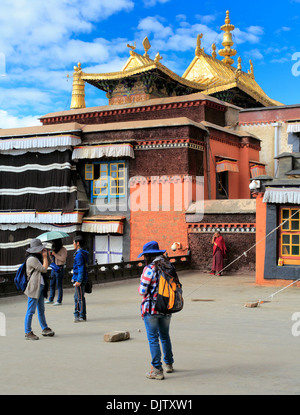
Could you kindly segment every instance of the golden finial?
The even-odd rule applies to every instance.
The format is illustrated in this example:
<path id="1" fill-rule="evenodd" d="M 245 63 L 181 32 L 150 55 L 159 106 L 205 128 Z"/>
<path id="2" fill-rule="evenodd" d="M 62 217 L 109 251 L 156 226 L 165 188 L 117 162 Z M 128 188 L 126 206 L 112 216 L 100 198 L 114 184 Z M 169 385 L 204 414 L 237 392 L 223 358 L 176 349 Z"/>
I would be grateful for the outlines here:
<path id="1" fill-rule="evenodd" d="M 159 63 L 159 61 L 163 59 L 163 58 L 158 51 L 155 57 L 154 62 Z"/>
<path id="2" fill-rule="evenodd" d="M 216 49 L 216 45 L 214 42 L 212 45 L 212 57 L 215 58 L 217 57 Z"/>
<path id="3" fill-rule="evenodd" d="M 220 56 L 225 57 L 222 61 L 226 64 L 231 65 L 235 62 L 234 61 L 231 57 L 236 55 L 237 51 L 233 49 L 230 48 L 232 47 L 234 43 L 232 39 L 232 34 L 231 32 L 235 29 L 234 25 L 230 24 L 229 11 L 226 12 L 225 25 L 221 26 L 221 30 L 225 32 L 223 36 L 223 40 L 222 44 L 224 47 L 224 49 L 222 49 L 218 52 Z"/>
<path id="4" fill-rule="evenodd" d="M 238 79 L 241 75 L 242 70 L 242 66 L 241 64 L 242 60 L 240 56 L 238 59 L 237 71 L 236 69 L 235 78 Z"/>
<path id="5" fill-rule="evenodd" d="M 248 70 L 248 74 L 252 76 L 254 80 L 254 72 L 252 60 L 250 58 L 249 64 L 250 62 L 250 70 Z"/>
<path id="6" fill-rule="evenodd" d="M 197 35 L 197 43 L 195 51 L 195 56 L 200 56 L 203 51 L 204 53 L 204 48 L 201 48 L 201 39 L 203 38 L 203 34 L 202 33 Z"/>
<path id="7" fill-rule="evenodd" d="M 73 82 L 73 86 L 71 103 L 70 108 L 73 109 L 85 108 L 86 107 L 85 102 L 85 83 L 82 79 L 82 72 L 81 63 L 79 62 L 77 68 L 75 65 L 74 67 Z"/>
<path id="8" fill-rule="evenodd" d="M 130 55 L 132 55 L 134 50 L 136 49 L 136 42 L 134 42 L 134 46 L 133 46 L 129 44 L 127 44 L 127 47 L 131 49 L 130 51 Z"/>
<path id="9" fill-rule="evenodd" d="M 242 69 L 242 65 L 241 64 L 242 60 L 240 56 L 238 59 L 238 63 L 237 70 L 241 71 Z"/>
<path id="10" fill-rule="evenodd" d="M 149 57 L 148 52 L 148 51 L 151 47 L 151 45 L 148 39 L 148 37 L 145 37 L 145 38 L 142 43 L 145 51 L 144 57 Z"/>

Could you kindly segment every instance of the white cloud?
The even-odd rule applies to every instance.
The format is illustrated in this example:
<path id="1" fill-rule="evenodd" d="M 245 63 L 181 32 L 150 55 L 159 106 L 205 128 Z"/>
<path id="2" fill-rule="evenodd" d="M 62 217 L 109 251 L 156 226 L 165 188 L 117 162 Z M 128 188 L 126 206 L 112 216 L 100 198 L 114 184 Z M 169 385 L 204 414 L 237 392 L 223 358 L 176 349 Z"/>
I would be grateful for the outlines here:
<path id="1" fill-rule="evenodd" d="M 260 60 L 264 59 L 264 55 L 256 48 L 245 52 L 244 56 L 247 57 L 252 60 Z"/>
<path id="2" fill-rule="evenodd" d="M 241 44 L 247 42 L 254 44 L 259 43 L 261 39 L 259 38 L 264 34 L 264 30 L 262 27 L 258 26 L 250 26 L 244 31 L 240 30 L 239 28 L 235 28 L 235 29 L 233 33 L 233 39 L 237 44 Z"/>
<path id="3" fill-rule="evenodd" d="M 168 37 L 173 35 L 173 30 L 168 26 L 163 26 L 163 24 L 159 21 L 159 17 L 146 17 L 139 22 L 137 29 L 141 31 L 149 34 L 152 33 L 160 38 L 164 39 Z"/>
<path id="4" fill-rule="evenodd" d="M 49 50 L 56 45 L 63 46 L 71 42 L 72 36 L 75 34 L 90 33 L 96 23 L 107 18 L 118 11 L 128 11 L 133 9 L 135 3 L 131 0 L 89 0 L 82 1 L 80 0 L 53 0 L 49 1 L 31 0 L 1 0 L 0 5 L 0 51 L 6 55 L 6 60 L 14 63 L 18 62 L 32 66 L 38 64 L 40 60 L 38 51 Z M 53 59 L 54 55 L 49 57 Z"/>
<path id="5" fill-rule="evenodd" d="M 19 118 L 15 116 L 10 114 L 6 111 L 0 110 L 0 129 L 15 128 L 31 126 L 41 125 L 41 122 L 37 119 L 41 116 L 40 115 L 32 116 L 27 116 Z"/>
<path id="6" fill-rule="evenodd" d="M 163 4 L 168 2 L 171 0 L 142 0 L 144 1 L 144 5 L 147 7 L 152 7 L 157 5 L 158 3 Z"/>

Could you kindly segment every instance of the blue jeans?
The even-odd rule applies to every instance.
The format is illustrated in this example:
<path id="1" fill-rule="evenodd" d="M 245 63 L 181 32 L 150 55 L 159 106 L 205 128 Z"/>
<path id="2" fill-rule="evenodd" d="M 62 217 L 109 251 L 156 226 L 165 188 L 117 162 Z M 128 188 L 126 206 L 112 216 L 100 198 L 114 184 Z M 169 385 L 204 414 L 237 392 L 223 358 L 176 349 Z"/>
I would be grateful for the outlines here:
<path id="1" fill-rule="evenodd" d="M 43 330 L 47 328 L 48 327 L 46 322 L 45 315 L 44 296 L 42 290 L 43 292 L 44 285 L 40 285 L 40 295 L 38 299 L 28 297 L 28 303 L 27 312 L 25 318 L 25 334 L 30 333 L 32 330 L 32 318 L 35 313 L 37 307 L 38 313 L 38 317 L 40 325 L 42 329 Z"/>
<path id="2" fill-rule="evenodd" d="M 162 369 L 161 355 L 161 351 L 159 341 L 160 338 L 164 356 L 164 362 L 167 364 L 173 364 L 174 360 L 173 359 L 172 347 L 170 338 L 169 333 L 169 328 L 171 319 L 171 315 L 152 315 L 147 313 L 144 317 L 144 322 L 147 334 L 152 360 L 151 365 L 158 369 Z"/>
<path id="3" fill-rule="evenodd" d="M 85 290 L 85 285 L 86 284 L 82 283 L 79 287 L 75 287 L 75 292 L 74 296 L 75 306 L 74 317 L 78 317 L 81 318 L 86 319 L 86 309 Z"/>
<path id="4" fill-rule="evenodd" d="M 56 272 L 52 270 L 51 274 L 50 285 L 50 290 L 49 301 L 53 301 L 53 300 L 55 296 L 55 291 L 57 287 L 58 293 L 57 302 L 62 304 L 63 292 L 63 281 L 64 273 L 64 269 L 63 267 L 59 270 L 61 271 Z"/>

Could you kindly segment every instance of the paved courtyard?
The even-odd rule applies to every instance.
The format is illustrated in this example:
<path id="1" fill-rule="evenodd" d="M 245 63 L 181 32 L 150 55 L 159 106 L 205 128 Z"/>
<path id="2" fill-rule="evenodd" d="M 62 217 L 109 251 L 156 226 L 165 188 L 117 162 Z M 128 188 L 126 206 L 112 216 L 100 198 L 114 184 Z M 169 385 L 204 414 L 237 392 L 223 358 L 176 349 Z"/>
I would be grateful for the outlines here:
<path id="1" fill-rule="evenodd" d="M 87 296 L 88 322 L 73 324 L 73 289 L 65 289 L 62 307 L 46 306 L 47 323 L 57 334 L 52 338 L 42 338 L 36 314 L 33 320 L 33 331 L 40 336 L 40 341 L 24 341 L 23 325 L 26 308 L 26 297 L 22 296 L 0 299 L 0 311 L 6 318 L 6 335 L 0 337 L 1 351 L 0 394 L 71 394 L 132 395 L 196 395 L 245 394 L 249 395 L 268 394 L 300 394 L 300 342 L 300 326 L 297 322 L 300 318 L 300 304 L 300 288 L 291 287 L 274 297 L 272 301 L 257 308 L 244 308 L 244 302 L 259 300 L 276 291 L 278 287 L 256 287 L 254 274 L 214 277 L 195 271 L 185 271 L 179 273 L 184 288 L 185 302 L 184 310 L 172 317 L 171 332 L 175 362 L 173 374 L 165 374 L 165 381 L 146 380 L 145 374 L 150 367 L 150 355 L 143 322 L 139 315 L 140 297 L 137 291 L 138 279 L 94 286 L 93 294 Z M 130 340 L 114 343 L 104 342 L 104 334 L 115 330 L 130 331 Z"/>

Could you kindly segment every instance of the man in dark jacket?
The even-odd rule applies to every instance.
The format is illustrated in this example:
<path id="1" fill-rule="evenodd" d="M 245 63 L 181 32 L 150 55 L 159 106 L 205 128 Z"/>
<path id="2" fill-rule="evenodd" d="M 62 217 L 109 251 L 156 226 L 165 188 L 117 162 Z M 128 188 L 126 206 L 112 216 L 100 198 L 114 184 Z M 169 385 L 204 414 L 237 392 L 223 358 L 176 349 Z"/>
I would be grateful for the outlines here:
<path id="1" fill-rule="evenodd" d="M 75 290 L 74 298 L 75 304 L 74 318 L 74 322 L 79 322 L 86 321 L 86 311 L 85 288 L 85 284 L 88 278 L 88 273 L 87 269 L 88 261 L 88 250 L 83 249 L 84 243 L 84 239 L 80 236 L 76 236 L 73 241 L 73 245 L 75 250 L 73 268 L 73 273 L 72 282 L 74 282 Z"/>

